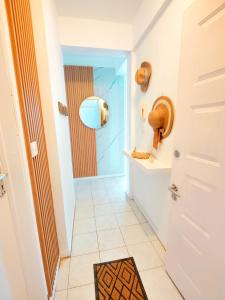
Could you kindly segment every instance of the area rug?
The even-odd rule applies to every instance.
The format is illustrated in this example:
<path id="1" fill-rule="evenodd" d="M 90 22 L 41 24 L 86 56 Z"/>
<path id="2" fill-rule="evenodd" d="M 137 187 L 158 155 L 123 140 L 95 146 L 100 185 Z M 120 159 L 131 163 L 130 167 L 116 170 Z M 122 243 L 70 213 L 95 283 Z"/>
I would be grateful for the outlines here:
<path id="1" fill-rule="evenodd" d="M 132 256 L 128 258 L 122 259 L 104 263 L 94 264 L 95 288 L 96 300 L 146 300 L 148 299 L 134 260 Z"/>

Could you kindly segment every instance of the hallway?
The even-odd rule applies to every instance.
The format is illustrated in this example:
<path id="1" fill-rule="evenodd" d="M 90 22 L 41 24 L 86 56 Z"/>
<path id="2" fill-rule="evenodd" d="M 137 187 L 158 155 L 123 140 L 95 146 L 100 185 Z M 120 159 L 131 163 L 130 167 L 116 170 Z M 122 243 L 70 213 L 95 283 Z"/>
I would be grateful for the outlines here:
<path id="1" fill-rule="evenodd" d="M 76 185 L 76 206 L 74 222 L 72 254 L 70 259 L 62 259 L 60 269 L 56 295 L 55 300 L 95 300 L 93 263 L 95 263 L 114 260 L 131 256 L 133 256 L 135 260 L 148 296 L 152 300 L 180 300 L 182 298 L 173 284 L 170 280 L 165 271 L 164 264 L 165 251 L 145 218 L 139 210 L 133 200 L 127 200 L 123 191 L 125 178 L 121 177 L 116 177 L 112 178 L 96 179 L 86 181 L 78 181 Z"/>
<path id="2" fill-rule="evenodd" d="M 0 230 L 0 300 L 225 300 L 225 216 L 225 134 L 225 93 L 225 0 L 106 0 L 0 0 Z"/>

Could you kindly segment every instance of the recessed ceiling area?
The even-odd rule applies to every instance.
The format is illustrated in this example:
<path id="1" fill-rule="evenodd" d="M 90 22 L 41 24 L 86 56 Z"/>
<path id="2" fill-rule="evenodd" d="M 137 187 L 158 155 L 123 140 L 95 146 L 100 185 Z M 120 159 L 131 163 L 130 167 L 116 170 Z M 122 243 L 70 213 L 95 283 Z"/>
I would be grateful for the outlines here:
<path id="1" fill-rule="evenodd" d="M 113 22 L 132 24 L 136 13 L 143 0 L 55 0 L 56 5 L 59 16 L 78 18 L 93 19 L 104 21 Z"/>

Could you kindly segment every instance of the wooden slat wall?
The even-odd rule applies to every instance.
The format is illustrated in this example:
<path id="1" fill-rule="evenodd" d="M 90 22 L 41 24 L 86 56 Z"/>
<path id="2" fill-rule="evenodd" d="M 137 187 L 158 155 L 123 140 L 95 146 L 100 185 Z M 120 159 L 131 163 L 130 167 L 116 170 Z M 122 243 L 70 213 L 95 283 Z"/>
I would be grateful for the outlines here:
<path id="1" fill-rule="evenodd" d="M 59 249 L 57 236 L 52 193 L 44 130 L 42 114 L 40 94 L 37 70 L 33 32 L 30 5 L 29 0 L 5 0 L 8 18 L 14 63 L 21 111 L 28 161 L 34 201 L 37 222 L 43 261 L 49 297 L 52 295 L 52 290 L 57 266 L 59 258 Z M 34 158 L 31 157 L 30 144 L 33 141 L 37 141 L 38 147 L 38 155 Z M 29 260 L 29 249 L 27 249 L 28 253 Z"/>
<path id="2" fill-rule="evenodd" d="M 93 67 L 68 66 L 64 66 L 66 86 L 68 107 L 69 109 L 69 116 L 70 130 L 72 153 L 73 167 L 73 171 L 74 177 L 81 177 L 96 176 L 97 174 L 96 144 L 96 133 L 95 129 L 91 129 L 85 126 L 81 121 L 79 115 L 79 108 L 81 103 L 86 97 L 93 96 L 94 92 L 93 79 Z"/>

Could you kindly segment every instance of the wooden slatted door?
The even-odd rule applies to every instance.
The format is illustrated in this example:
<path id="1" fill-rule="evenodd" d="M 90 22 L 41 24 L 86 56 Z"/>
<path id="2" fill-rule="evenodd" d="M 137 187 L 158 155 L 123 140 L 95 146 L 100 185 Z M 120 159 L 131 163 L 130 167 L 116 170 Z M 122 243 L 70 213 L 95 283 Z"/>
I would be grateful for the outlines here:
<path id="1" fill-rule="evenodd" d="M 79 115 L 79 111 L 80 105 L 84 99 L 94 94 L 93 75 L 93 67 L 66 66 L 64 68 L 65 73 L 65 77 L 67 97 L 69 112 L 70 133 L 71 139 L 72 156 L 73 166 L 73 171 L 74 177 L 83 177 L 96 176 L 97 174 L 96 144 L 96 133 L 95 129 L 91 129 L 85 126 L 81 121 Z"/>
<path id="2" fill-rule="evenodd" d="M 52 193 L 44 130 L 39 86 L 32 24 L 30 5 L 29 0 L 5 0 L 9 26 L 17 85 L 26 146 L 33 195 L 38 229 L 41 249 L 49 297 L 52 295 L 52 290 L 57 266 L 59 258 L 59 249 L 57 236 Z M 38 155 L 32 159 L 30 145 L 32 141 L 36 141 L 38 146 Z M 28 253 L 29 258 L 29 249 L 27 249 Z"/>

